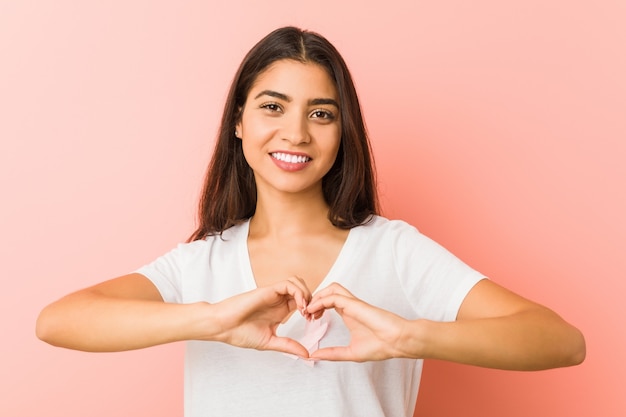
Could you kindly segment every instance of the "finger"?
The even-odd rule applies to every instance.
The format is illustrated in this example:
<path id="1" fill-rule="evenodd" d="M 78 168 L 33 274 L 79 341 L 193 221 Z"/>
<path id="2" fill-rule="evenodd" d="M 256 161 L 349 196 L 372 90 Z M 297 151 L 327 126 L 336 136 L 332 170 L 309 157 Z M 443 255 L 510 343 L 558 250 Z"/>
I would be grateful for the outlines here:
<path id="1" fill-rule="evenodd" d="M 310 320 L 318 320 L 323 316 L 324 310 L 322 309 L 312 314 L 308 312 L 308 310 L 306 311 L 307 317 L 309 317 Z"/>
<path id="2" fill-rule="evenodd" d="M 307 285 L 305 280 L 299 277 L 294 275 L 294 276 L 288 278 L 287 280 L 294 283 L 296 285 L 300 287 L 303 291 L 305 293 L 311 294 L 310 290 Z"/>
<path id="3" fill-rule="evenodd" d="M 299 343 L 292 339 L 291 338 L 274 336 L 270 340 L 266 345 L 266 349 L 271 350 L 292 354 L 302 358 L 309 358 L 309 353 L 307 349 Z"/>
<path id="4" fill-rule="evenodd" d="M 360 362 L 354 355 L 349 347 L 329 347 L 316 350 L 309 357 L 314 360 L 341 361 L 351 361 Z"/>
<path id="5" fill-rule="evenodd" d="M 332 294 L 316 299 L 311 300 L 311 303 L 307 306 L 306 311 L 316 317 L 320 313 L 328 309 L 334 309 L 338 311 L 338 313 L 342 314 L 342 310 L 349 306 L 353 302 L 357 302 L 357 300 L 348 296 L 337 294 Z"/>
<path id="6" fill-rule="evenodd" d="M 333 309 L 344 319 L 348 317 L 366 327 L 371 328 L 375 323 L 379 323 L 383 317 L 389 317 L 390 313 L 368 304 L 363 301 L 353 297 L 349 297 L 337 294 L 333 294 L 312 302 L 307 308 L 307 312 L 315 317 L 321 316 L 324 310 Z"/>
<path id="7" fill-rule="evenodd" d="M 271 287 L 279 294 L 284 295 L 288 295 L 295 300 L 298 309 L 303 310 L 310 300 L 312 296 L 308 288 L 304 282 L 296 276 L 291 278 L 277 283 Z"/>
<path id="8" fill-rule="evenodd" d="M 322 289 L 315 294 L 310 302 L 314 302 L 318 299 L 326 297 L 333 294 L 338 294 L 343 295 L 349 297 L 354 297 L 354 295 L 348 291 L 345 287 L 337 283 L 333 283 L 328 286 Z"/>
<path id="9" fill-rule="evenodd" d="M 295 276 L 290 280 L 294 281 L 295 279 L 295 283 L 300 286 L 303 292 L 304 300 L 304 306 L 308 305 L 312 299 L 313 295 L 311 291 L 306 283 L 302 278 Z"/>

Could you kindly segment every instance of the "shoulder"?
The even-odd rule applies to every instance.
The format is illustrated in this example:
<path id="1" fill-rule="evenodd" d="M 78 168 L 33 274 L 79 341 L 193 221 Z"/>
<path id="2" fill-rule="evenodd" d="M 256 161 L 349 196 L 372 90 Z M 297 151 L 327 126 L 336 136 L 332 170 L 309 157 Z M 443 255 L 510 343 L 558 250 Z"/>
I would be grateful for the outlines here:
<path id="1" fill-rule="evenodd" d="M 438 243 L 429 237 L 421 233 L 414 225 L 402 220 L 393 220 L 380 216 L 373 216 L 370 221 L 361 226 L 357 234 L 360 238 L 361 243 L 375 246 L 378 249 L 384 248 L 392 257 L 403 259 L 407 257 L 418 258 L 422 260 L 438 258 L 442 256 L 449 256 L 448 250 Z"/>
<path id="2" fill-rule="evenodd" d="M 374 215 L 365 223 L 358 227 L 361 233 L 367 235 L 378 238 L 391 239 L 395 239 L 412 236 L 423 236 L 416 227 L 402 220 L 394 220 L 378 215 Z"/>
<path id="3" fill-rule="evenodd" d="M 247 234 L 247 223 L 243 223 L 231 227 L 220 234 L 211 235 L 189 242 L 180 243 L 167 254 L 168 256 L 186 259 L 190 259 L 207 256 L 219 252 L 223 252 L 233 250 L 240 244 Z"/>

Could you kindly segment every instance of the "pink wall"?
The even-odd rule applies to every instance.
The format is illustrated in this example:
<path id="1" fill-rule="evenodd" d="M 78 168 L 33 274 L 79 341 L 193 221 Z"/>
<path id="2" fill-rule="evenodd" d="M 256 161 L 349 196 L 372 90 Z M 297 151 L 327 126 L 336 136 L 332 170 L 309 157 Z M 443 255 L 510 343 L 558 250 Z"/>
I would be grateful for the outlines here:
<path id="1" fill-rule="evenodd" d="M 257 39 L 279 25 L 294 24 L 322 32 L 343 52 L 355 75 L 376 152 L 386 214 L 406 219 L 500 283 L 552 307 L 584 331 L 588 344 L 588 359 L 580 367 L 536 373 L 503 372 L 428 361 L 417 413 L 423 416 L 623 416 L 626 412 L 624 387 L 626 340 L 624 324 L 626 214 L 626 53 L 626 8 L 621 1 L 415 1 L 361 2 L 230 1 L 211 6 L 210 2 L 140 1 L 89 2 L 64 0 L 53 2 L 4 2 L 0 9 L 0 226 L 4 289 L 1 294 L 0 416 L 170 416 L 182 415 L 182 345 L 175 345 L 119 354 L 87 354 L 54 349 L 34 337 L 34 321 L 42 305 L 70 291 L 129 271 L 164 252 L 191 232 L 196 198 L 228 83 L 241 57 Z"/>

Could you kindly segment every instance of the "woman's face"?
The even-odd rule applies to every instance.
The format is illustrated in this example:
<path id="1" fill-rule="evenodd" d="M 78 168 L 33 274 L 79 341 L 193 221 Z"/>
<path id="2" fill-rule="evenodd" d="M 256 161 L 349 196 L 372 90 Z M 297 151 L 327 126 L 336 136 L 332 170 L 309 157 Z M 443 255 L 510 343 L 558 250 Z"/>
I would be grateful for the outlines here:
<path id="1" fill-rule="evenodd" d="M 280 60 L 270 66 L 258 76 L 247 97 L 240 120 L 236 126 L 237 135 L 242 141 L 244 156 L 254 173 L 259 195 L 269 192 L 295 193 L 310 192 L 322 192 L 321 183 L 322 179 L 332 166 L 336 158 L 341 139 L 341 122 L 338 93 L 333 81 L 323 67 L 312 63 L 302 63 L 292 60 Z"/>

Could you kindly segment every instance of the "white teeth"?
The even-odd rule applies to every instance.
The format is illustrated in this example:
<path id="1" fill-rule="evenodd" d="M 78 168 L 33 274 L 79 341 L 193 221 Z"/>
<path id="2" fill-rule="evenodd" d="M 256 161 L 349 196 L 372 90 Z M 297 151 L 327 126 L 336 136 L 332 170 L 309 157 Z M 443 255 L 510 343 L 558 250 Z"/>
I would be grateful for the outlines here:
<path id="1" fill-rule="evenodd" d="M 306 162 L 310 160 L 310 158 L 305 156 L 295 155 L 278 152 L 270 154 L 272 157 L 281 161 L 287 162 L 290 163 L 302 163 Z"/>

